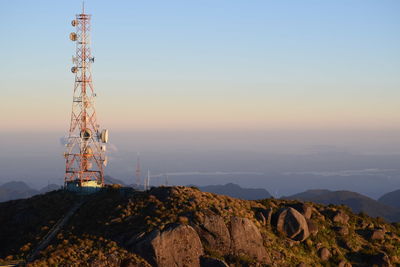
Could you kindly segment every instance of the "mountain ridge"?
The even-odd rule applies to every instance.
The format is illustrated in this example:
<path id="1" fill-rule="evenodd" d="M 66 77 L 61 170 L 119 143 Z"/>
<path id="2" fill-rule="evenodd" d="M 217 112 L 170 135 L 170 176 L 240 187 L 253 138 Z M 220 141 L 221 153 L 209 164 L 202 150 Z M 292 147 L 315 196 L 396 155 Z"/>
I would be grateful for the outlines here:
<path id="1" fill-rule="evenodd" d="M 224 185 L 215 185 L 201 186 L 197 186 L 201 191 L 206 192 L 223 195 L 246 200 L 252 200 L 263 199 L 272 197 L 272 196 L 266 189 L 260 188 L 244 188 L 236 184 L 232 183 L 228 183 Z"/>
<path id="2" fill-rule="evenodd" d="M 294 195 L 281 197 L 285 199 L 308 201 L 324 204 L 346 205 L 350 207 L 355 213 L 364 212 L 373 217 L 382 217 L 390 221 L 400 221 L 400 209 L 395 207 L 386 205 L 378 201 L 361 194 L 355 192 L 343 190 L 336 191 L 316 189 L 308 190 Z"/>
<path id="3" fill-rule="evenodd" d="M 21 181 L 10 181 L 0 185 L 0 202 L 1 202 L 18 199 L 28 198 L 38 194 L 40 194 L 55 190 L 60 188 L 61 186 L 53 184 L 50 184 L 38 190 L 32 188 L 28 186 L 25 182 Z"/>
<path id="4" fill-rule="evenodd" d="M 381 196 L 378 200 L 380 202 L 387 205 L 399 208 L 400 210 L 400 189 L 390 192 L 387 193 Z"/>
<path id="5" fill-rule="evenodd" d="M 54 191 L 31 198 L 0 203 L 0 238 L 6 246 L 0 247 L 0 262 L 22 259 L 32 251 L 58 220 L 80 200 L 84 203 L 76 212 L 56 237 L 29 266 L 116 266 L 157 266 L 161 267 L 180 266 L 301 266 L 313 264 L 328 266 L 369 266 L 373 263 L 379 263 L 381 267 L 400 263 L 400 252 L 395 248 L 400 246 L 400 225 L 388 223 L 378 218 L 372 218 L 364 214 L 354 214 L 347 207 L 309 203 L 294 200 L 266 199 L 255 201 L 242 200 L 226 196 L 203 192 L 194 187 L 157 187 L 145 192 L 136 191 L 131 188 L 115 188 L 106 189 L 93 195 L 79 196 L 63 190 Z"/>

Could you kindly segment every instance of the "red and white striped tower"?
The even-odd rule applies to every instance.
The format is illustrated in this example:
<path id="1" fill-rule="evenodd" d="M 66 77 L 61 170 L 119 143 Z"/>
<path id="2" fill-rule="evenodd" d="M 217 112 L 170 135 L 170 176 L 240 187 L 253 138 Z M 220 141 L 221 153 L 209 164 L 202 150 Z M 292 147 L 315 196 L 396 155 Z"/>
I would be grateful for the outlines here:
<path id="1" fill-rule="evenodd" d="M 83 5 L 81 14 L 77 14 L 75 19 L 71 23 L 76 30 L 70 34 L 70 39 L 76 43 L 76 52 L 73 58 L 73 66 L 71 70 L 75 75 L 72 110 L 70 125 L 65 155 L 66 161 L 65 185 L 71 184 L 82 187 L 89 186 L 100 187 L 104 185 L 104 168 L 107 162 L 105 154 L 106 148 L 105 144 L 108 140 L 108 131 L 104 130 L 100 131 L 100 127 L 97 121 L 94 101 L 96 96 L 92 82 L 91 64 L 95 61 L 91 54 L 90 43 L 91 15 L 85 14 Z"/>

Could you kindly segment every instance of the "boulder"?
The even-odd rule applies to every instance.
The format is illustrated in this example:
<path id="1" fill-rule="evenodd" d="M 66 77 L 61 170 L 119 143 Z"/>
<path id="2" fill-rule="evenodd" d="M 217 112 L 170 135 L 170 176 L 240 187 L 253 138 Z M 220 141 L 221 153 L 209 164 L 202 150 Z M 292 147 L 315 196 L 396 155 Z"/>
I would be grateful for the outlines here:
<path id="1" fill-rule="evenodd" d="M 215 258 L 211 257 L 207 257 L 203 256 L 200 259 L 200 266 L 203 267 L 229 267 L 229 266 L 225 261 Z"/>
<path id="2" fill-rule="evenodd" d="M 303 215 L 293 208 L 289 207 L 290 208 L 285 208 L 278 211 L 276 217 L 276 229 L 280 232 L 287 236 L 287 237 L 297 241 L 303 241 L 309 237 L 309 231 L 308 227 L 307 222 Z"/>
<path id="3" fill-rule="evenodd" d="M 318 228 L 317 224 L 315 224 L 312 220 L 308 219 L 306 219 L 307 224 L 310 235 L 315 236 L 318 232 Z"/>
<path id="4" fill-rule="evenodd" d="M 349 217 L 347 214 L 340 210 L 339 211 L 338 210 L 334 216 L 333 216 L 332 220 L 337 223 L 346 224 L 348 223 Z"/>
<path id="5" fill-rule="evenodd" d="M 318 252 L 318 254 L 322 261 L 326 261 L 329 260 L 330 256 L 331 258 L 331 254 L 329 250 L 325 247 L 321 248 Z"/>
<path id="6" fill-rule="evenodd" d="M 151 264 L 159 267 L 200 266 L 200 256 L 204 254 L 202 244 L 198 235 L 194 229 L 191 226 L 178 224 L 174 224 L 162 231 L 155 230 L 142 240 L 136 244 L 133 250 L 145 259 Z"/>
<path id="7" fill-rule="evenodd" d="M 232 243 L 231 245 L 233 254 L 238 255 L 245 255 L 251 257 L 255 259 L 259 262 L 266 264 L 270 263 L 270 259 L 263 244 L 263 239 L 258 229 L 251 220 L 246 218 L 232 217 L 230 224 L 230 231 Z"/>
<path id="8" fill-rule="evenodd" d="M 375 229 L 377 230 L 372 230 L 370 234 L 370 240 L 383 240 L 385 237 L 385 231 L 381 229 Z"/>
<path id="9" fill-rule="evenodd" d="M 210 249 L 223 255 L 228 254 L 230 250 L 231 246 L 231 239 L 229 231 L 222 217 L 217 215 L 212 215 L 206 216 L 201 220 L 200 225 L 193 226 L 198 233 L 202 240 Z"/>

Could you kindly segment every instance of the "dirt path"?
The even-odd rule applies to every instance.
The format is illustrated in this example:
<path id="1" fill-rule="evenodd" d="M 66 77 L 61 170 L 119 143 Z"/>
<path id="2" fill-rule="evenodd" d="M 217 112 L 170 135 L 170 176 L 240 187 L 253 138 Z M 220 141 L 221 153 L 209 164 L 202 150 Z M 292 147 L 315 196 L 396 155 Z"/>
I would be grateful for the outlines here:
<path id="1" fill-rule="evenodd" d="M 27 263 L 32 262 L 40 251 L 47 247 L 52 240 L 58 233 L 66 224 L 72 215 L 74 215 L 76 211 L 80 208 L 85 201 L 81 200 L 75 204 L 51 229 L 32 252 L 27 256 L 26 261 Z"/>

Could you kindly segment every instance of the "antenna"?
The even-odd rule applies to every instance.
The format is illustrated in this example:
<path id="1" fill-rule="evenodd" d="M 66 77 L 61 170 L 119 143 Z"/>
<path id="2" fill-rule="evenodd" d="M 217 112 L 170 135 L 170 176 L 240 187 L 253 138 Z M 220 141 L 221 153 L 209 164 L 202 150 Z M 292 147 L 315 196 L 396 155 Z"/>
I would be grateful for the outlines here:
<path id="1" fill-rule="evenodd" d="M 137 155 L 136 170 L 135 174 L 136 178 L 136 187 L 139 189 L 141 182 L 141 172 L 140 159 L 140 155 L 138 151 Z"/>
<path id="2" fill-rule="evenodd" d="M 84 1 L 82 1 L 82 14 L 84 14 L 85 13 L 84 8 Z"/>

